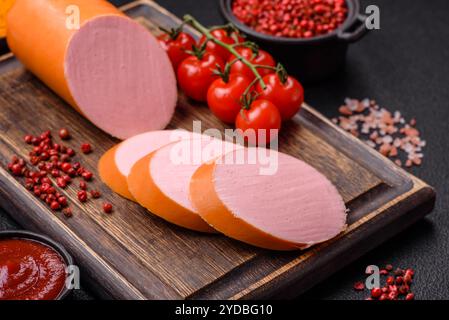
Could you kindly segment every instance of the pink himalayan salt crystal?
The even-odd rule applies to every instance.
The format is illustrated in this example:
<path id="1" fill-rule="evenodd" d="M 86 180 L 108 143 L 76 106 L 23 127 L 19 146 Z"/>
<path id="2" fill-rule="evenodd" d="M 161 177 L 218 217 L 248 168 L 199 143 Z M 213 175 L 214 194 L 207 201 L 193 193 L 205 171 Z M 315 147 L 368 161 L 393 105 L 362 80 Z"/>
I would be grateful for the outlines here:
<path id="1" fill-rule="evenodd" d="M 417 120 L 413 118 L 407 123 L 399 110 L 392 112 L 379 106 L 374 100 L 366 99 L 360 101 L 356 99 L 346 98 L 345 104 L 339 107 L 339 111 L 341 115 L 337 118 L 332 119 L 333 123 L 337 124 L 346 131 L 357 137 L 363 139 L 365 143 L 391 159 L 399 166 L 403 165 L 401 158 L 406 158 L 405 163 L 406 167 L 418 166 L 422 164 L 423 155 L 422 148 L 426 146 L 426 141 L 421 139 L 419 130 L 416 127 Z"/>

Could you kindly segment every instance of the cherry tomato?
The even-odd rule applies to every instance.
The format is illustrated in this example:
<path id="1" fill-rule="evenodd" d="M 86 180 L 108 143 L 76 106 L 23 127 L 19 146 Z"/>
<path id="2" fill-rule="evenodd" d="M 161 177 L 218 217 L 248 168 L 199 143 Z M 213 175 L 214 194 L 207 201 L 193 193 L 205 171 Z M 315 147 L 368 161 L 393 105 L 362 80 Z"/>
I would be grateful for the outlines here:
<path id="1" fill-rule="evenodd" d="M 184 32 L 180 32 L 172 36 L 166 33 L 158 37 L 159 42 L 164 49 L 167 53 L 173 66 L 174 70 L 176 70 L 180 63 L 190 55 L 185 50 L 192 50 L 192 46 L 196 44 L 195 39 L 189 34 Z"/>
<path id="2" fill-rule="evenodd" d="M 270 54 L 263 50 L 259 50 L 257 56 L 254 56 L 252 49 L 245 47 L 241 47 L 236 49 L 239 54 L 249 61 L 254 64 L 266 66 L 275 67 L 276 62 Z M 239 60 L 232 65 L 231 69 L 231 73 L 238 73 L 244 75 L 250 79 L 254 79 L 255 77 L 254 73 L 244 64 Z M 263 76 L 274 72 L 273 70 L 265 68 L 257 68 L 260 75 Z M 231 55 L 228 60 L 229 64 L 230 63 L 235 60 L 235 55 Z"/>
<path id="3" fill-rule="evenodd" d="M 209 40 L 206 46 L 206 51 L 219 56 L 225 61 L 229 58 L 230 52 L 226 49 Z M 233 34 L 229 35 L 227 31 L 223 29 L 216 29 L 211 31 L 212 36 L 221 41 L 227 44 L 235 44 L 236 42 L 233 36 Z M 199 44 L 202 45 L 206 41 L 206 37 L 204 36 L 200 39 Z M 237 35 L 238 43 L 245 41 L 241 36 Z"/>
<path id="4" fill-rule="evenodd" d="M 241 129 L 245 135 L 245 139 L 250 143 L 256 145 L 267 145 L 273 138 L 277 136 L 277 131 L 271 131 L 274 130 L 279 130 L 281 127 L 281 116 L 276 106 L 268 100 L 258 99 L 251 103 L 249 110 L 242 109 L 237 116 L 236 121 L 236 128 Z"/>
<path id="5" fill-rule="evenodd" d="M 214 80 L 219 77 L 213 73 L 217 66 L 224 67 L 224 61 L 219 57 L 209 53 L 204 53 L 201 59 L 195 56 L 191 56 L 185 59 L 179 66 L 177 71 L 178 83 L 183 92 L 189 97 L 198 101 L 207 101 L 207 92 L 209 87 Z"/>
<path id="6" fill-rule="evenodd" d="M 242 75 L 236 74 L 231 74 L 227 82 L 226 82 L 221 78 L 215 80 L 208 89 L 207 99 L 208 105 L 211 111 L 221 120 L 226 123 L 234 123 L 237 116 L 242 107 L 241 104 L 241 96 L 251 83 L 251 81 Z"/>
<path id="7" fill-rule="evenodd" d="M 263 91 L 259 82 L 257 85 L 256 90 L 259 94 L 259 98 L 268 100 L 274 104 L 278 109 L 283 120 L 289 120 L 298 112 L 304 100 L 304 91 L 302 86 L 295 78 L 288 76 L 284 84 L 277 74 L 270 74 L 263 77 L 263 79 L 267 87 Z"/>

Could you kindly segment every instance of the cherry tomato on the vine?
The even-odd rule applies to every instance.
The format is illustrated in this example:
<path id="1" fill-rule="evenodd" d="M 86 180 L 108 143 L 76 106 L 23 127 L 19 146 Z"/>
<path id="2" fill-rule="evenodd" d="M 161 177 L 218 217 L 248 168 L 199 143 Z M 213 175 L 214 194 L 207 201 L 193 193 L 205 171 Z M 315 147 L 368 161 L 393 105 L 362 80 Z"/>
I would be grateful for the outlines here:
<path id="1" fill-rule="evenodd" d="M 216 29 L 211 31 L 212 36 L 226 44 L 230 44 L 231 45 L 236 43 L 235 36 L 238 40 L 238 43 L 245 41 L 242 37 L 234 33 L 229 34 L 227 30 L 221 29 Z M 231 54 L 227 49 L 220 46 L 209 40 L 206 45 L 206 51 L 213 54 L 220 56 L 225 62 Z M 202 45 L 206 41 L 206 37 L 204 36 L 200 39 L 199 44 Z"/>
<path id="2" fill-rule="evenodd" d="M 158 37 L 159 42 L 163 48 L 164 48 L 168 55 L 175 71 L 181 62 L 190 55 L 185 50 L 192 50 L 192 46 L 196 44 L 195 39 L 189 34 L 184 32 L 180 32 L 172 35 L 165 33 Z"/>
<path id="3" fill-rule="evenodd" d="M 214 80 L 219 76 L 214 74 L 214 70 L 216 69 L 217 65 L 223 68 L 224 64 L 223 60 L 217 56 L 206 52 L 202 55 L 201 59 L 195 56 L 191 56 L 185 59 L 179 66 L 177 71 L 178 83 L 183 92 L 189 97 L 198 101 L 206 101 L 208 88 Z"/>
<path id="4" fill-rule="evenodd" d="M 254 145 L 267 145 L 273 138 L 277 137 L 278 130 L 281 128 L 281 116 L 276 106 L 268 100 L 258 99 L 252 102 L 249 109 L 242 109 L 237 116 L 235 124 L 237 128 L 242 130 L 245 138 L 248 142 Z"/>
<path id="5" fill-rule="evenodd" d="M 258 53 L 255 57 L 253 50 L 247 47 L 240 47 L 235 50 L 243 57 L 253 64 L 258 65 L 273 67 L 275 67 L 276 63 L 273 57 L 267 52 L 263 50 L 258 50 Z M 242 62 L 241 61 L 237 61 L 233 63 L 231 69 L 231 73 L 235 74 L 238 73 L 244 75 L 252 80 L 255 76 L 251 69 Z M 262 68 L 258 67 L 257 70 L 261 76 L 263 76 L 275 72 L 268 68 Z M 228 60 L 228 64 L 235 60 L 235 56 L 231 55 Z"/>
<path id="6" fill-rule="evenodd" d="M 277 74 L 270 74 L 263 77 L 266 87 L 264 91 L 259 83 L 256 85 L 256 90 L 259 94 L 259 98 L 268 100 L 274 104 L 278 109 L 283 120 L 289 120 L 299 111 L 301 106 L 304 101 L 304 91 L 302 85 L 294 78 L 290 76 L 286 78 L 284 84 L 281 80 L 280 76 Z"/>
<path id="7" fill-rule="evenodd" d="M 208 105 L 211 111 L 221 120 L 226 123 L 234 123 L 238 114 L 242 107 L 241 102 L 241 98 L 246 89 L 251 85 L 251 81 L 242 75 L 236 74 L 231 74 L 227 82 L 226 82 L 221 78 L 215 80 L 208 89 L 207 99 Z"/>

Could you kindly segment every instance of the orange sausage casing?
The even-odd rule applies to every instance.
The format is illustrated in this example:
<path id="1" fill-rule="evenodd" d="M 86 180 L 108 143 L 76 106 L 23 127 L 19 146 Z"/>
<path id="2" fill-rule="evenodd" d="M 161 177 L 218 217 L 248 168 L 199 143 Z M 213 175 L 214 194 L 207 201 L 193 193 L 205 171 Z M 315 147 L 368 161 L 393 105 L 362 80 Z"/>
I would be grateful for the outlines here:
<path id="1" fill-rule="evenodd" d="M 12 51 L 22 64 L 69 104 L 99 128 L 117 138 L 125 139 L 144 132 L 165 129 L 172 117 L 177 103 L 177 91 L 175 75 L 167 55 L 156 39 L 144 26 L 129 18 L 106 0 L 17 0 L 7 16 L 7 41 Z"/>
<path id="2" fill-rule="evenodd" d="M 115 6 L 103 0 L 16 0 L 7 17 L 7 42 L 10 49 L 21 62 L 35 75 L 62 98 L 78 111 L 81 112 L 70 93 L 64 73 L 64 63 L 67 45 L 72 37 L 78 29 L 70 28 L 71 21 L 71 8 L 80 7 L 80 25 L 92 18 L 101 15 L 123 15 Z"/>

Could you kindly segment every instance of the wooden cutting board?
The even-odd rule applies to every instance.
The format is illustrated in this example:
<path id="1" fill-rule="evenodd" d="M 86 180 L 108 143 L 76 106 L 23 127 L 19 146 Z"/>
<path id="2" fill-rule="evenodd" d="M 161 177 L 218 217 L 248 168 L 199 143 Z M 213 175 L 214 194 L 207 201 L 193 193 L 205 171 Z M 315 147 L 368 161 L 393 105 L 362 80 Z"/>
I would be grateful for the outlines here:
<path id="1" fill-rule="evenodd" d="M 75 212 L 71 220 L 51 211 L 24 188 L 23 181 L 16 180 L 5 168 L 12 155 L 27 156 L 30 148 L 22 142 L 24 134 L 36 134 L 49 129 L 55 131 L 62 127 L 68 127 L 74 137 L 67 145 L 77 148 L 82 141 L 90 141 L 95 148 L 94 154 L 83 157 L 86 167 L 96 173 L 97 160 L 108 149 L 118 142 L 89 123 L 22 67 L 12 55 L 0 57 L 0 204 L 24 227 L 47 234 L 67 247 L 82 270 L 82 281 L 102 296 L 127 299 L 234 299 L 280 297 L 284 298 L 296 296 L 432 211 L 435 197 L 433 189 L 396 166 L 388 160 L 336 126 L 310 106 L 304 105 L 300 114 L 283 128 L 280 139 L 280 150 L 308 162 L 328 177 L 338 188 L 350 210 L 347 231 L 331 241 L 302 252 L 281 253 L 258 249 L 218 235 L 205 235 L 178 228 L 152 215 L 138 205 L 114 194 L 97 179 L 94 184 L 102 191 L 104 201 L 111 202 L 117 210 L 110 216 L 101 213 L 101 201 L 91 201 L 81 206 L 76 199 L 76 189 L 74 185 L 66 191 Z M 138 1 L 121 8 L 130 16 L 136 19 L 156 33 L 158 26 L 170 27 L 179 24 L 178 19 L 151 1 Z M 178 109 L 170 127 L 191 129 L 193 120 L 201 120 L 204 128 L 225 128 L 204 105 L 193 103 L 180 94 Z"/>

